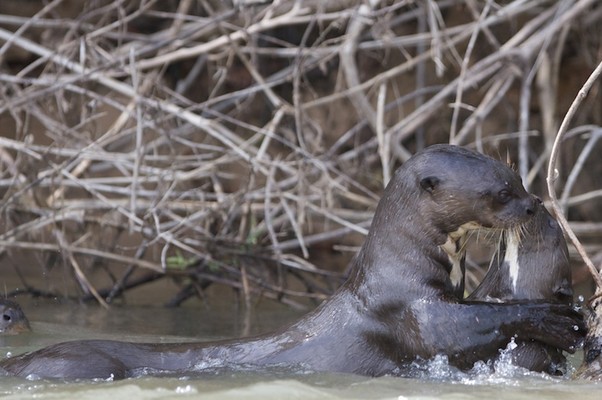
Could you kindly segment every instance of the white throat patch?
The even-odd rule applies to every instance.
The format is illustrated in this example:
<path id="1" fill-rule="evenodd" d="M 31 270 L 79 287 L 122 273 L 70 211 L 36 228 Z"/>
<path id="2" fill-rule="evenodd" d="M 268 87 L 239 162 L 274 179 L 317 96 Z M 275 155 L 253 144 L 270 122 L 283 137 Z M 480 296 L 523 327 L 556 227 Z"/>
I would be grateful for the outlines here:
<path id="1" fill-rule="evenodd" d="M 516 292 L 517 281 L 518 279 L 520 266 L 518 260 L 518 255 L 519 237 L 517 232 L 513 231 L 508 231 L 507 238 L 506 248 L 504 260 L 507 264 L 509 268 L 509 276 L 512 282 L 513 291 Z"/>

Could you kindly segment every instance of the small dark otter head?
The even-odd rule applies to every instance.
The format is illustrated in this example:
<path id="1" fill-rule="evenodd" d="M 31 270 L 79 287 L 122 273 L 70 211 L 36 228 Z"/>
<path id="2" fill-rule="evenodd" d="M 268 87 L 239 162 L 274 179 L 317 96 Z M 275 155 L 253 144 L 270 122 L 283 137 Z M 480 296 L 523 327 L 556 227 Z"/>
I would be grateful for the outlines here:
<path id="1" fill-rule="evenodd" d="M 19 305 L 12 301 L 4 299 L 0 299 L 0 334 L 6 334 L 10 335 L 30 331 L 29 323 L 25 315 Z"/>
<path id="2" fill-rule="evenodd" d="M 522 224 L 531 219 L 538 201 L 526 192 L 517 173 L 501 162 L 476 152 L 456 146 L 446 145 L 434 145 L 415 156 L 409 169 L 413 170 L 418 184 L 422 190 L 423 210 L 432 214 L 432 220 L 441 224 L 440 229 L 445 232 L 452 232 L 470 223 L 472 227 L 507 228 Z"/>

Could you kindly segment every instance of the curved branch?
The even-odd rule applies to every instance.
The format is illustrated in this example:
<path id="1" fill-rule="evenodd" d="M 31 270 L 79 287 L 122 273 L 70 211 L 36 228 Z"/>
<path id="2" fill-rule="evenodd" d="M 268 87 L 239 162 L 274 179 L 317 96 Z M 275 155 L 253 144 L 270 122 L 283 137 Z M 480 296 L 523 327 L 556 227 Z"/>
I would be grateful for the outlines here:
<path id="1" fill-rule="evenodd" d="M 565 116 L 560 127 L 553 145 L 548 166 L 546 181 L 549 195 L 551 200 L 551 204 L 557 219 L 572 242 L 588 268 L 596 285 L 596 297 L 602 295 L 602 277 L 587 254 L 587 253 L 575 234 L 570 227 L 568 222 L 562 211 L 555 192 L 554 183 L 557 171 L 555 167 L 559 152 L 560 144 L 566 133 L 569 125 L 578 108 L 587 95 L 594 83 L 602 73 L 602 62 L 600 62 L 577 94 Z"/>

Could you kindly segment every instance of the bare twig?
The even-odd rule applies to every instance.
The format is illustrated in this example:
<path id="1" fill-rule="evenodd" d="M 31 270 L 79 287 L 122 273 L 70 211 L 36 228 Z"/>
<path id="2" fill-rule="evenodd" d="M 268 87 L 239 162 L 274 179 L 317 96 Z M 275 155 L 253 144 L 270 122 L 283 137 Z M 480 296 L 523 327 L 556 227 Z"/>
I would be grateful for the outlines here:
<path id="1" fill-rule="evenodd" d="M 602 16 L 594 0 L 552 2 L 533 0 L 503 2 L 466 0 L 414 1 L 278 1 L 232 7 L 232 2 L 165 2 L 150 0 L 81 3 L 51 0 L 27 18 L 0 14 L 0 201 L 0 254 L 5 258 L 30 253 L 53 264 L 57 251 L 62 250 L 73 281 L 93 298 L 99 267 L 116 283 L 100 293 L 109 300 L 126 289 L 154 279 L 187 279 L 175 301 L 202 294 L 205 284 L 216 282 L 236 288 L 250 305 L 257 294 L 295 305 L 294 297 L 321 298 L 340 282 L 345 266 L 329 261 L 321 266 L 319 249 L 343 251 L 341 260 L 349 259 L 368 229 L 375 205 L 396 167 L 418 150 L 433 143 L 449 141 L 494 154 L 508 153 L 529 169 L 525 184 L 537 189 L 544 177 L 542 167 L 552 146 L 549 136 L 568 96 L 576 90 L 567 76 L 578 76 L 598 50 L 587 46 L 598 41 L 588 29 Z M 600 195 L 598 188 L 580 186 L 590 178 L 595 139 L 591 139 L 579 156 L 568 146 L 562 150 L 562 170 L 570 171 L 561 200 L 571 215 L 582 215 Z M 582 110 L 582 124 L 566 134 L 577 141 L 600 125 L 598 99 L 592 95 L 592 108 Z M 529 101 L 535 77 L 540 101 Z M 62 13 L 65 4 L 76 4 L 74 12 Z M 569 61 L 563 44 L 574 43 Z M 289 280 L 298 284 L 299 291 L 287 290 Z M 583 229 L 578 236 L 591 239 Z"/>
<path id="2" fill-rule="evenodd" d="M 580 241 L 571 229 L 569 224 L 560 207 L 555 191 L 554 184 L 557 174 L 555 167 L 560 149 L 560 145 L 577 110 L 598 78 L 602 73 L 602 62 L 600 62 L 596 68 L 591 74 L 577 94 L 563 120 L 560 127 L 553 146 L 548 165 L 546 182 L 553 209 L 557 218 L 561 225 L 587 266 L 596 284 L 596 296 L 602 295 L 602 277 L 588 256 Z"/>
<path id="3" fill-rule="evenodd" d="M 58 230 L 54 230 L 54 233 L 58 240 L 61 251 L 65 253 L 73 269 L 77 279 L 85 293 L 91 293 L 101 306 L 107 309 L 109 308 L 108 304 L 104 300 L 98 293 L 92 285 L 82 270 L 77 260 L 74 256 L 72 251 L 70 250 L 72 246 L 68 244 L 62 232 Z"/>

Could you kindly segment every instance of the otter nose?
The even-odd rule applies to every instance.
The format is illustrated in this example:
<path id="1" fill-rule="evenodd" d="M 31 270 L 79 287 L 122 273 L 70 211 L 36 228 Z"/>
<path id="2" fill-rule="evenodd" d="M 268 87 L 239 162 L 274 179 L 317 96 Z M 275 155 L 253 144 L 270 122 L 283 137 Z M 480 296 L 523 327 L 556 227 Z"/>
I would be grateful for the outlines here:
<path id="1" fill-rule="evenodd" d="M 542 203 L 541 199 L 535 195 L 531 195 L 527 200 L 526 209 L 526 213 L 528 216 L 532 216 L 536 213 L 535 212 L 537 206 Z"/>

